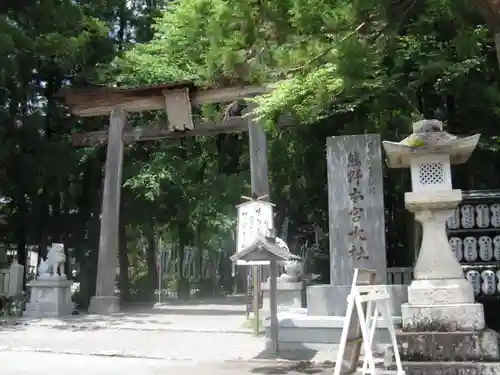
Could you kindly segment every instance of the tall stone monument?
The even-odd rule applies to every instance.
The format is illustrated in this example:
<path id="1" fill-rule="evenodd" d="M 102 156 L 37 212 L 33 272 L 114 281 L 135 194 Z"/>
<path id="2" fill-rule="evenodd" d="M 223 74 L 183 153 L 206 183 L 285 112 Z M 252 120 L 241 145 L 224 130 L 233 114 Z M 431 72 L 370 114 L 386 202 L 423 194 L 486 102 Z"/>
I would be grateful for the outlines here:
<path id="1" fill-rule="evenodd" d="M 376 134 L 337 137 L 332 137 L 327 140 L 327 155 L 329 199 L 330 277 L 331 285 L 344 285 L 350 287 L 355 268 L 369 268 L 377 270 L 377 281 L 385 284 L 386 276 L 385 223 L 382 180 L 382 169 L 380 136 Z"/>
<path id="2" fill-rule="evenodd" d="M 383 142 L 390 168 L 411 168 L 412 191 L 404 194 L 406 207 L 422 225 L 422 244 L 414 270 L 414 279 L 408 289 L 408 302 L 402 305 L 403 331 L 398 334 L 399 347 L 407 374 L 431 375 L 438 374 L 500 374 L 500 364 L 492 361 L 498 361 L 500 357 L 496 332 L 485 330 L 483 304 L 475 303 L 472 286 L 464 277 L 462 269 L 452 251 L 446 233 L 446 222 L 462 199 L 462 190 L 452 188 L 451 164 L 461 164 L 467 161 L 476 147 L 480 134 L 460 139 L 444 131 L 442 123 L 436 120 L 424 120 L 413 124 L 413 134 L 399 143 Z"/>
<path id="3" fill-rule="evenodd" d="M 329 210 L 330 266 L 330 285 L 318 285 L 307 288 L 308 315 L 345 317 L 346 309 L 346 299 L 350 289 L 355 268 L 365 268 L 377 270 L 377 283 L 385 285 L 387 276 L 386 271 L 385 223 L 384 212 L 381 142 L 379 134 L 366 134 L 327 138 L 327 154 Z M 404 289 L 399 286 L 390 287 L 395 298 L 392 305 L 394 315 L 400 315 L 401 299 L 405 298 Z"/>

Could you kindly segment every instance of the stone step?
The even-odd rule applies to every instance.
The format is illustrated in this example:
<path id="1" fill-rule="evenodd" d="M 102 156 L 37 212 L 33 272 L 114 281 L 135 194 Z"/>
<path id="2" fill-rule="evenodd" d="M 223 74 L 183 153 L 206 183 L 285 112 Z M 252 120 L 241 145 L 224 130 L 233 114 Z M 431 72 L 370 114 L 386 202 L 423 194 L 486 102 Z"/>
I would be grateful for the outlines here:
<path id="1" fill-rule="evenodd" d="M 397 332 L 397 339 L 400 356 L 403 361 L 500 361 L 500 356 L 497 333 L 491 330 L 485 330 L 483 331 L 472 331 L 468 332 L 464 331 L 448 332 Z"/>
<path id="2" fill-rule="evenodd" d="M 500 362 L 436 362 L 430 361 L 428 362 L 403 362 L 402 364 L 406 375 L 500 375 Z M 396 370 L 395 365 L 391 365 L 389 370 Z"/>

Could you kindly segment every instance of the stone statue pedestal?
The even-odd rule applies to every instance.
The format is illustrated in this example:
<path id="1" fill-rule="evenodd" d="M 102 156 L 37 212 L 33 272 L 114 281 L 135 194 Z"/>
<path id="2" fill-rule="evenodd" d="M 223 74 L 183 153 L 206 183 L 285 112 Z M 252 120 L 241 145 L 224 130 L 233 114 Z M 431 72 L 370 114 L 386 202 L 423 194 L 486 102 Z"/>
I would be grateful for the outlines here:
<path id="1" fill-rule="evenodd" d="M 302 308 L 302 299 L 304 286 L 302 282 L 298 282 L 286 281 L 278 279 L 277 286 L 277 303 L 278 311 L 298 309 Z M 261 289 L 263 293 L 263 300 L 262 317 L 268 317 L 270 309 L 270 286 L 269 282 L 261 283 Z"/>
<path id="2" fill-rule="evenodd" d="M 74 308 L 74 304 L 71 299 L 71 288 L 73 281 L 58 277 L 48 277 L 35 280 L 30 283 L 31 291 L 30 301 L 26 306 L 26 310 L 25 315 L 34 318 L 40 318 L 66 316 L 72 315 Z"/>
<path id="3" fill-rule="evenodd" d="M 452 211 L 462 199 L 461 189 L 444 191 L 413 192 L 405 194 L 406 209 L 415 214 L 415 219 L 422 224 L 422 245 L 414 271 L 414 279 L 408 289 L 408 303 L 402 305 L 403 328 L 411 330 L 428 331 L 431 326 L 433 330 L 458 331 L 477 331 L 485 328 L 483 305 L 474 302 L 474 296 L 471 284 L 465 279 L 460 264 L 452 252 L 446 234 L 446 220 L 452 215 Z"/>

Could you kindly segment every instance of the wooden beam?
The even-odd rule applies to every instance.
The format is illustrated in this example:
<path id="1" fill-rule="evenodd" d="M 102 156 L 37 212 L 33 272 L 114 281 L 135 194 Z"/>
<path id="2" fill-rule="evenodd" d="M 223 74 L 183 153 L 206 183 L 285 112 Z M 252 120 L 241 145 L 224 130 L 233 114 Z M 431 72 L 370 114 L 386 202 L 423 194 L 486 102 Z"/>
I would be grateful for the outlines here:
<path id="1" fill-rule="evenodd" d="M 172 131 L 167 129 L 164 125 L 160 126 L 126 128 L 123 134 L 123 142 L 126 144 L 143 141 L 171 138 L 181 138 L 189 136 L 200 136 L 213 135 L 221 133 L 234 133 L 248 131 L 248 119 L 240 116 L 228 118 L 224 124 L 218 124 L 211 122 L 201 122 L 196 124 L 194 129 L 189 131 Z M 72 135 L 73 146 L 78 147 L 85 147 L 101 145 L 106 143 L 108 138 L 108 133 L 106 129 L 101 131 L 97 131 L 85 133 L 77 133 Z M 294 122 L 290 117 L 284 116 L 279 122 L 278 126 L 283 128 L 294 126 Z"/>
<path id="2" fill-rule="evenodd" d="M 475 4 L 477 8 L 484 18 L 487 24 L 494 32 L 498 32 L 500 28 L 500 1 L 496 0 L 474 0 L 474 4 Z"/>
<path id="3" fill-rule="evenodd" d="M 117 91 L 108 91 L 106 95 L 101 96 L 94 98 L 90 98 L 88 93 L 84 94 L 77 91 L 73 93 L 69 92 L 60 95 L 64 97 L 64 101 L 70 108 L 72 113 L 78 116 L 87 117 L 107 115 L 111 112 L 112 108 L 120 108 L 127 112 L 140 112 L 144 111 L 165 109 L 165 97 L 163 92 L 168 90 L 157 90 L 149 89 L 139 93 L 134 91 L 129 93 L 124 89 L 123 92 Z M 253 86 L 246 86 L 242 87 L 231 87 L 207 90 L 190 89 L 190 93 L 191 105 L 198 105 L 214 103 L 229 102 L 240 98 L 251 97 L 271 91 L 271 87 Z"/>

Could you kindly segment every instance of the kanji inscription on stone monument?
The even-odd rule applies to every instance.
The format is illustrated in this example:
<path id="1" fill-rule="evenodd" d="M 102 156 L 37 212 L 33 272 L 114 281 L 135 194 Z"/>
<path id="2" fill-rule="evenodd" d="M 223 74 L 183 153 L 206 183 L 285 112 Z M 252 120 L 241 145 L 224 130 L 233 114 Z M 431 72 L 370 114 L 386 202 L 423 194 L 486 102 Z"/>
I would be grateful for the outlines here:
<path id="1" fill-rule="evenodd" d="M 366 242 L 367 238 L 361 222 L 364 215 L 364 210 L 362 207 L 362 201 L 364 200 L 363 187 L 361 184 L 363 177 L 361 157 L 358 151 L 353 151 L 348 154 L 347 173 L 347 178 L 349 186 L 349 193 L 348 191 L 350 206 L 349 214 L 351 225 L 351 230 L 348 234 L 349 238 L 349 254 L 357 259 L 370 259 L 366 250 Z"/>

